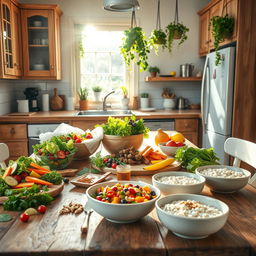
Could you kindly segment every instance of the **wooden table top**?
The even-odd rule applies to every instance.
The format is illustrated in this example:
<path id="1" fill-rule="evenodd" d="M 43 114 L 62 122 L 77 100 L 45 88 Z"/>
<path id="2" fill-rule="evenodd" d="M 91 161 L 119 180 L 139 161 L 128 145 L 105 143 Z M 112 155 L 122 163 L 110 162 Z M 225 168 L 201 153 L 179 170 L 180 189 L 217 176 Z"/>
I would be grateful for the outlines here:
<path id="1" fill-rule="evenodd" d="M 129 224 L 116 224 L 110 222 L 95 212 L 93 212 L 90 218 L 87 236 L 79 231 L 85 217 L 84 213 L 77 216 L 73 215 L 58 216 L 58 212 L 62 207 L 70 202 L 74 202 L 85 204 L 85 189 L 76 187 L 70 183 L 65 185 L 63 192 L 48 207 L 47 212 L 43 215 L 32 216 L 28 223 L 23 223 L 19 219 L 20 212 L 5 212 L 13 215 L 13 220 L 9 222 L 0 223 L 0 255 L 15 255 L 19 256 L 28 255 L 48 255 L 61 256 L 92 255 L 99 256 L 103 255 L 122 256 L 149 256 L 153 255 L 188 256 L 214 255 L 233 256 L 249 256 L 256 255 L 256 189 L 249 185 L 234 194 L 219 194 L 211 192 L 206 185 L 202 194 L 219 199 L 228 204 L 230 208 L 230 212 L 227 223 L 220 231 L 204 239 L 198 240 L 189 240 L 178 237 L 161 225 L 157 217 L 155 209 L 148 215 L 135 223 Z M 88 162 L 84 161 L 75 161 L 71 164 L 73 168 L 82 168 L 88 166 Z M 142 180 L 151 184 L 151 176 L 133 176 L 131 180 Z M 4 213 L 1 205 L 0 213 Z M 116 176 L 112 176 L 107 179 L 112 179 Z"/>

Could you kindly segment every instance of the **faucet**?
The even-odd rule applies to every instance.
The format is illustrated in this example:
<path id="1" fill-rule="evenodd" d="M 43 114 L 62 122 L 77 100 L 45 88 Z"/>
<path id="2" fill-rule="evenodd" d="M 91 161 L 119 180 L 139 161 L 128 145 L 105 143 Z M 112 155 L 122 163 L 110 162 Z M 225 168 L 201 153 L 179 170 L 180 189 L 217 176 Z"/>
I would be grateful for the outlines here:
<path id="1" fill-rule="evenodd" d="M 103 111 L 106 111 L 108 106 L 109 107 L 111 106 L 107 104 L 106 103 L 107 97 L 112 94 L 116 92 L 114 90 L 110 92 L 104 97 L 103 102 Z"/>

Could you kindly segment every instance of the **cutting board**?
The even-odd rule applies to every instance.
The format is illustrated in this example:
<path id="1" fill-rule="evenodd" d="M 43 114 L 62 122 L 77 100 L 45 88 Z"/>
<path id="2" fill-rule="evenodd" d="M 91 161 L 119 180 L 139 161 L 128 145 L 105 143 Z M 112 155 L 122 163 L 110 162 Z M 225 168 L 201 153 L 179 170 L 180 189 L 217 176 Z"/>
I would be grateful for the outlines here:
<path id="1" fill-rule="evenodd" d="M 63 170 L 57 170 L 57 172 L 58 172 L 64 177 L 71 177 L 75 176 L 78 171 L 78 169 L 65 169 Z"/>
<path id="2" fill-rule="evenodd" d="M 61 193 L 64 187 L 64 182 L 61 183 L 63 184 L 58 185 L 54 185 L 50 187 L 49 186 L 49 190 L 45 192 L 40 192 L 43 193 L 48 193 L 53 197 L 55 197 Z M 3 204 L 8 198 L 7 196 L 4 196 L 0 197 L 0 204 Z"/>
<path id="3" fill-rule="evenodd" d="M 175 171 L 177 171 L 181 169 L 181 163 L 180 163 L 176 161 L 174 163 L 164 168 L 154 171 L 145 170 L 142 168 L 148 165 L 131 165 L 131 175 L 137 176 L 152 175 L 153 175 L 160 172 Z M 112 174 L 116 174 L 116 169 L 110 168 L 105 167 L 100 169 L 94 166 L 92 167 L 95 168 L 104 172 L 111 172 Z"/>
<path id="4" fill-rule="evenodd" d="M 16 113 L 11 113 L 7 115 L 9 116 L 30 116 L 35 114 L 37 112 L 14 112 Z"/>

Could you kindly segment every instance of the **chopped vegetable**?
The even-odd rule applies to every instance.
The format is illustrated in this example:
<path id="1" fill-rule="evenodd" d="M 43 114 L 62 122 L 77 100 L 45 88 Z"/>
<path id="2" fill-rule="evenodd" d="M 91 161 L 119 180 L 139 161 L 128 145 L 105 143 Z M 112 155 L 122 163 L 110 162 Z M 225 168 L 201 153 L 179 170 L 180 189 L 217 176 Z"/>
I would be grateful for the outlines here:
<path id="1" fill-rule="evenodd" d="M 28 157 L 23 156 L 19 157 L 16 161 L 10 160 L 9 165 L 10 166 L 12 167 L 16 162 L 17 166 L 14 172 L 10 173 L 13 175 L 15 174 L 20 175 L 22 173 L 28 173 L 30 172 L 26 169 L 29 167 L 30 167 L 31 163 L 35 162 L 35 160 L 29 157 Z"/>
<path id="2" fill-rule="evenodd" d="M 22 183 L 20 183 L 16 186 L 12 188 L 16 189 L 19 188 L 23 188 L 32 187 L 34 184 L 34 182 L 26 182 Z"/>
<path id="3" fill-rule="evenodd" d="M 8 184 L 10 186 L 14 186 L 18 185 L 18 183 L 16 179 L 14 177 L 10 176 L 6 176 L 4 179 L 7 185 Z"/>
<path id="4" fill-rule="evenodd" d="M 44 185 L 49 186 L 53 185 L 53 183 L 37 178 L 29 176 L 28 176 L 24 179 L 28 182 L 32 182 L 36 184 Z"/>
<path id="5" fill-rule="evenodd" d="M 47 170 L 49 171 L 41 170 L 41 169 L 27 168 L 27 170 L 31 171 L 29 172 L 34 172 L 40 175 L 47 174 L 45 173 L 49 173 L 52 171 Z"/>
<path id="6" fill-rule="evenodd" d="M 8 166 L 5 171 L 2 177 L 4 179 L 8 176 L 10 176 L 12 172 L 12 167 L 10 166 Z"/>
<path id="7" fill-rule="evenodd" d="M 146 170 L 150 170 L 153 171 L 161 169 L 168 166 L 169 165 L 170 165 L 176 160 L 173 158 L 169 158 L 167 159 L 162 161 L 154 164 L 152 165 L 147 166 L 142 169 Z"/>
<path id="8" fill-rule="evenodd" d="M 58 185 L 62 183 L 62 179 L 63 179 L 61 174 L 55 171 L 52 171 L 52 172 L 45 174 L 42 176 L 41 175 L 41 180 L 43 180 L 49 182 L 53 184 Z"/>
<path id="9" fill-rule="evenodd" d="M 12 216 L 8 214 L 0 214 L 0 222 L 7 222 L 11 220 L 12 218 Z"/>
<path id="10" fill-rule="evenodd" d="M 31 171 L 30 175 L 31 177 L 40 178 L 41 176 L 41 175 L 34 171 Z"/>
<path id="11" fill-rule="evenodd" d="M 33 215 L 37 215 L 39 212 L 34 208 L 29 208 L 27 209 L 26 209 L 24 213 L 25 213 L 30 216 Z"/>
<path id="12" fill-rule="evenodd" d="M 194 172 L 196 168 L 201 167 L 199 166 L 214 165 L 219 165 L 218 158 L 213 150 L 213 148 L 205 149 L 201 149 L 185 146 L 186 147 L 179 148 L 176 152 L 175 158 L 183 165 L 181 166 L 185 168 L 189 171 Z"/>
<path id="13" fill-rule="evenodd" d="M 5 190 L 9 188 L 9 184 L 8 186 L 5 181 L 1 178 L 0 179 L 0 196 L 3 196 L 5 194 Z"/>
<path id="14" fill-rule="evenodd" d="M 32 167 L 36 169 L 42 170 L 48 172 L 50 172 L 49 169 L 45 168 L 44 167 L 32 162 L 30 165 Z"/>

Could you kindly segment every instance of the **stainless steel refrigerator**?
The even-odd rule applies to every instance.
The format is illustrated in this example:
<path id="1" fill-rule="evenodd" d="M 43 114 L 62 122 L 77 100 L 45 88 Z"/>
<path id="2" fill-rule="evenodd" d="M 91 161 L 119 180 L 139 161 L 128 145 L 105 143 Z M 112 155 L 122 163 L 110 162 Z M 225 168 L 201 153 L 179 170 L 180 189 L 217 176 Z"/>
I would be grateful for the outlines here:
<path id="1" fill-rule="evenodd" d="M 219 51 L 222 59 L 221 64 L 217 66 L 215 64 L 215 52 L 208 54 L 206 58 L 203 75 L 201 93 L 201 110 L 203 134 L 203 147 L 206 148 L 213 147 L 222 164 L 228 164 L 228 157 L 224 152 L 224 143 L 227 138 L 231 136 L 232 130 L 233 97 L 235 62 L 235 47 L 228 47 Z"/>

